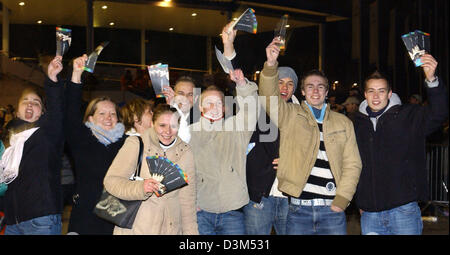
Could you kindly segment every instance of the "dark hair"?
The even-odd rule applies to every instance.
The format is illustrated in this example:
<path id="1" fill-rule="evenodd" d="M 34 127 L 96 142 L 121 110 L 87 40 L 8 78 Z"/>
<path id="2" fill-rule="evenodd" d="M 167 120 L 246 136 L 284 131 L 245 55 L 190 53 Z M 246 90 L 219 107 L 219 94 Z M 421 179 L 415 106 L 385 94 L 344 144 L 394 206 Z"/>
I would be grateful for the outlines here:
<path id="1" fill-rule="evenodd" d="M 310 76 L 317 76 L 322 77 L 325 81 L 325 83 L 327 91 L 329 90 L 329 84 L 328 79 L 323 71 L 316 69 L 314 69 L 307 72 L 307 73 L 303 75 L 301 82 L 301 90 L 304 90 L 305 80 Z"/>
<path id="2" fill-rule="evenodd" d="M 376 80 L 381 79 L 386 81 L 388 87 L 388 91 L 391 91 L 392 88 L 391 87 L 389 80 L 386 75 L 377 70 L 376 70 L 366 78 L 363 84 L 364 84 L 364 92 L 366 88 L 366 86 L 368 81 L 374 79 Z"/>
<path id="3" fill-rule="evenodd" d="M 38 96 L 40 98 L 41 102 L 41 108 L 43 113 L 46 112 L 45 97 L 43 93 L 42 93 L 37 89 L 33 87 L 26 87 L 22 92 L 20 98 L 19 96 L 18 104 L 20 104 L 20 102 L 23 98 L 25 96 L 29 94 L 34 94 Z M 12 112 L 10 113 L 13 113 L 15 109 L 14 108 L 12 105 L 8 104 L 8 109 L 10 108 Z"/>
<path id="4" fill-rule="evenodd" d="M 166 113 L 177 113 L 177 111 L 176 109 L 171 107 L 169 104 L 161 103 L 156 106 L 156 107 L 153 111 L 152 121 L 154 122 L 162 115 Z"/>
<path id="5" fill-rule="evenodd" d="M 115 102 L 111 100 L 111 98 L 107 96 L 102 96 L 104 97 L 98 97 L 91 100 L 88 105 L 86 109 L 83 121 L 84 122 L 88 121 L 88 119 L 89 117 L 94 115 L 96 110 L 97 110 L 97 104 L 100 102 L 105 101 L 109 101 L 113 103 L 114 104 L 117 116 L 118 122 L 122 121 L 121 120 L 120 110 Z"/>
<path id="6" fill-rule="evenodd" d="M 138 122 L 140 122 L 143 115 L 148 108 L 151 112 L 152 110 L 152 106 L 150 102 L 140 98 L 137 98 L 129 102 L 121 109 L 122 121 L 125 127 L 126 132 L 127 131 L 134 127 L 135 119 L 136 116 Z"/>
<path id="7" fill-rule="evenodd" d="M 196 86 L 195 82 L 193 78 L 189 76 L 184 76 L 186 75 L 179 77 L 176 81 L 174 87 L 175 88 L 178 83 L 183 82 L 188 82 L 192 83 L 194 88 L 196 87 Z"/>

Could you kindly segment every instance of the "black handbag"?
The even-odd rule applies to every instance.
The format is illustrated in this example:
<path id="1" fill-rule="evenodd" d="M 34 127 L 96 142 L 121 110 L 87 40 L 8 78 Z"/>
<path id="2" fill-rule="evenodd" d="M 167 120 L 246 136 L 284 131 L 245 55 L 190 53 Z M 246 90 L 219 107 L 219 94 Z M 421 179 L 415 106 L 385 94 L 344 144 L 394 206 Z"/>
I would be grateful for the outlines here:
<path id="1" fill-rule="evenodd" d="M 104 189 L 98 203 L 96 205 L 94 209 L 94 213 L 99 217 L 112 223 L 119 227 L 131 229 L 133 225 L 136 216 L 142 202 L 142 200 L 126 200 L 120 199 L 112 195 Z M 140 146 L 139 151 L 139 155 L 137 167 L 134 175 L 132 180 L 135 180 L 140 174 L 143 150 L 143 143 L 141 137 L 137 136 L 139 140 Z"/>

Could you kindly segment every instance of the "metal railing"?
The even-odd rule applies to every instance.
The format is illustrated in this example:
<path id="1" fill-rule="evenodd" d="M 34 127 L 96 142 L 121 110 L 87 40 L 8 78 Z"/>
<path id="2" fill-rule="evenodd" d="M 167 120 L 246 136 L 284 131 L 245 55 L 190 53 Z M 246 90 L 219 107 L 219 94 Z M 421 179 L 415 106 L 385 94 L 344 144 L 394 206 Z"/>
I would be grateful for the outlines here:
<path id="1" fill-rule="evenodd" d="M 448 206 L 449 201 L 448 197 L 449 167 L 449 156 L 448 145 L 437 145 L 427 144 L 427 151 L 426 156 L 428 175 L 428 179 L 430 198 L 431 202 L 436 203 L 445 204 Z"/>

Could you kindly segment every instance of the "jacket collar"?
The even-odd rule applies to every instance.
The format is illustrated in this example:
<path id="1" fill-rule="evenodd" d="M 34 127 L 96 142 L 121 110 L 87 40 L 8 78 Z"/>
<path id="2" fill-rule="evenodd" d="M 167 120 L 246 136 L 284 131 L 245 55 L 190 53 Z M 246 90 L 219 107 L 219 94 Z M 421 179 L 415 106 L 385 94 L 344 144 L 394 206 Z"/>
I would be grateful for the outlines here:
<path id="1" fill-rule="evenodd" d="M 301 106 L 303 111 L 298 111 L 298 114 L 308 119 L 308 123 L 311 125 L 316 125 L 317 121 L 316 121 L 315 117 L 309 108 L 308 104 L 307 106 L 305 99 L 301 102 Z M 327 104 L 325 111 L 325 116 L 324 114 L 323 122 L 327 121 L 330 113 L 330 104 Z"/>
<path id="2" fill-rule="evenodd" d="M 159 139 L 157 134 L 153 127 L 148 129 L 142 135 L 143 139 L 144 137 L 146 138 L 148 137 L 150 142 L 155 145 L 155 146 L 160 147 L 159 143 Z M 178 138 L 173 147 L 177 147 L 181 142 L 182 140 Z"/>

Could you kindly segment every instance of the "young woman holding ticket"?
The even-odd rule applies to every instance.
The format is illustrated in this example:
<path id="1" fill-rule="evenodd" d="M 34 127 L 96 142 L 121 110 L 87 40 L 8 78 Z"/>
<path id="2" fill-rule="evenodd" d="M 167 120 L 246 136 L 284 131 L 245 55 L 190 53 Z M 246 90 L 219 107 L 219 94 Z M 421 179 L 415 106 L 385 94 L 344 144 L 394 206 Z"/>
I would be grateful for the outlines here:
<path id="1" fill-rule="evenodd" d="M 178 136 L 179 115 L 175 109 L 166 104 L 159 104 L 153 112 L 153 127 L 145 131 L 141 136 L 144 145 L 144 149 L 140 176 L 141 180 L 132 181 L 128 178 L 134 174 L 138 158 L 130 155 L 139 155 L 139 142 L 137 137 L 131 136 L 127 139 L 109 168 L 104 181 L 104 185 L 107 191 L 119 198 L 127 200 L 143 200 L 135 219 L 132 229 L 121 228 L 116 226 L 114 230 L 114 235 L 151 235 L 155 234 L 184 235 L 198 234 L 196 211 L 196 180 L 193 155 L 190 146 L 181 140 Z M 187 185 L 164 194 L 159 194 L 159 182 L 151 177 L 149 167 L 145 159 L 152 156 L 161 156 L 178 165 L 186 174 L 189 181 Z"/>
<path id="2" fill-rule="evenodd" d="M 57 76 L 63 68 L 61 56 L 57 56 L 49 64 L 44 86 L 46 101 L 36 89 L 30 88 L 24 90 L 18 101 L 18 107 L 17 116 L 8 123 L 5 128 L 7 135 L 4 141 L 6 149 L 3 154 L 0 163 L 0 184 L 7 189 L 2 198 L 5 215 L 6 228 L 5 235 L 61 235 L 61 218 L 62 210 L 61 177 L 60 172 L 63 147 L 63 95 L 64 81 Z"/>
<path id="3" fill-rule="evenodd" d="M 68 231 L 80 234 L 112 234 L 114 226 L 113 224 L 99 218 L 93 212 L 95 206 L 101 195 L 103 188 L 103 180 L 108 168 L 119 150 L 122 146 L 125 139 L 124 130 L 124 126 L 120 121 L 119 113 L 116 104 L 107 97 L 96 98 L 90 101 L 85 112 L 84 119 L 81 113 L 82 84 L 81 77 L 88 56 L 84 55 L 74 61 L 74 73 L 71 80 L 66 89 L 67 110 L 66 115 L 66 132 L 67 142 L 75 162 L 76 191 L 73 197 L 73 204 Z"/>

